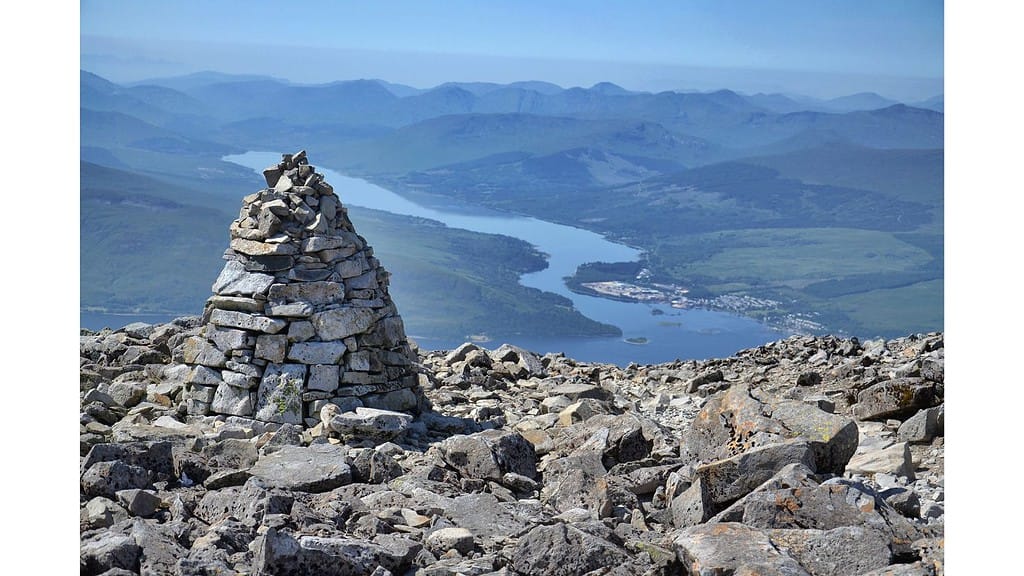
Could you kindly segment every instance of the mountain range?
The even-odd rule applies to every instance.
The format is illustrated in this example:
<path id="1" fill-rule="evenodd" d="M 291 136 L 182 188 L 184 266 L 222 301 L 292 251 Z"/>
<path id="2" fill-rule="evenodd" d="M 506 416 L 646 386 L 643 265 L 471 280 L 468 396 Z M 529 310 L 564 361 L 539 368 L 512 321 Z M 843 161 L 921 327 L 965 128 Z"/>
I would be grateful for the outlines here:
<path id="1" fill-rule="evenodd" d="M 399 193 L 414 193 L 531 215 L 597 231 L 645 250 L 646 265 L 658 281 L 690 286 L 702 294 L 760 294 L 785 302 L 786 312 L 811 312 L 829 329 L 870 336 L 942 329 L 943 101 L 941 95 L 924 102 L 900 103 L 870 92 L 824 101 L 790 94 L 742 94 L 725 89 L 711 92 L 637 92 L 609 83 L 567 88 L 544 82 L 446 83 L 426 90 L 377 80 L 349 80 L 306 86 L 270 77 L 205 73 L 119 85 L 84 70 L 80 73 L 83 249 L 82 308 L 124 311 L 197 309 L 205 296 L 238 200 L 260 185 L 250 170 L 222 160 L 225 155 L 252 150 L 313 150 L 322 165 L 379 183 Z M 150 265 L 120 265 L 110 224 L 134 239 L 132 254 Z M 754 275 L 728 270 L 728 260 L 752 254 L 776 267 Z M 425 315 L 417 321 L 425 332 L 467 330 L 466 322 L 447 329 Z M 176 273 L 181 257 L 207 262 Z M 514 323 L 518 330 L 541 332 L 534 321 Z M 479 267 L 486 259 L 469 255 L 463 259 Z M 132 227 L 163 230 L 162 235 L 148 235 Z M 462 242 L 459 249 L 472 251 L 473 242 Z M 430 286 L 428 272 L 418 288 Z M 763 230 L 786 231 L 783 238 Z"/>

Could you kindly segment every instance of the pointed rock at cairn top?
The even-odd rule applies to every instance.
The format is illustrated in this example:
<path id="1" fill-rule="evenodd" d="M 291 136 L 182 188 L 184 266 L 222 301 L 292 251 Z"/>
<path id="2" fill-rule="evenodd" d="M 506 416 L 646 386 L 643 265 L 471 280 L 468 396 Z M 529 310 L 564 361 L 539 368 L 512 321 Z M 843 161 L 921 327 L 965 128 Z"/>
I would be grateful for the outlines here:
<path id="1" fill-rule="evenodd" d="M 226 264 L 214 284 L 204 312 L 204 329 L 184 345 L 182 361 L 192 367 L 186 391 L 188 412 L 193 415 L 225 414 L 272 422 L 312 426 L 319 422 L 320 410 L 329 403 L 411 411 L 417 406 L 415 355 L 407 339 L 399 313 L 388 293 L 389 276 L 364 238 L 357 234 L 338 195 L 308 161 L 304 150 L 294 154 L 284 154 L 281 162 L 263 171 L 268 187 L 244 198 L 239 216 L 230 226 L 230 244 L 224 255 Z"/>

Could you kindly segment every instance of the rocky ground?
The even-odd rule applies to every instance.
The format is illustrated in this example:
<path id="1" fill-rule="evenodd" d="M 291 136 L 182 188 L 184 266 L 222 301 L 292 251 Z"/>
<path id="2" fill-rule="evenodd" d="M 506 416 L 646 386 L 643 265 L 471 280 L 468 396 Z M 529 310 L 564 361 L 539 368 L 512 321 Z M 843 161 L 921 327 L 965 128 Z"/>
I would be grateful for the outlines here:
<path id="1" fill-rule="evenodd" d="M 271 424 L 238 417 L 187 417 L 183 397 L 188 368 L 177 361 L 183 341 L 199 329 L 199 318 L 183 318 L 167 325 L 131 325 L 121 330 L 81 333 L 80 500 L 81 574 L 431 575 L 634 574 L 934 575 L 944 573 L 944 354 L 942 333 L 866 342 L 828 337 L 793 337 L 721 359 L 626 367 L 578 362 L 560 355 L 538 355 L 506 344 L 492 351 L 468 343 L 453 351 L 419 352 L 419 386 L 424 394 L 414 415 L 356 406 L 327 405 L 316 428 Z"/>

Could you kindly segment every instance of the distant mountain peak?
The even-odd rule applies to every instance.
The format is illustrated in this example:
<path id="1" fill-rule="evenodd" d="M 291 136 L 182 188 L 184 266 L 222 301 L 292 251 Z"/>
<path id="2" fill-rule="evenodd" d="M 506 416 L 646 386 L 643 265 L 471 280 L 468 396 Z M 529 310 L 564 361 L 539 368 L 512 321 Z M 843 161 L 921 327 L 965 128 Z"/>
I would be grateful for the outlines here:
<path id="1" fill-rule="evenodd" d="M 622 87 L 610 82 L 599 82 L 590 87 L 589 91 L 607 95 L 623 95 L 631 93 Z"/>

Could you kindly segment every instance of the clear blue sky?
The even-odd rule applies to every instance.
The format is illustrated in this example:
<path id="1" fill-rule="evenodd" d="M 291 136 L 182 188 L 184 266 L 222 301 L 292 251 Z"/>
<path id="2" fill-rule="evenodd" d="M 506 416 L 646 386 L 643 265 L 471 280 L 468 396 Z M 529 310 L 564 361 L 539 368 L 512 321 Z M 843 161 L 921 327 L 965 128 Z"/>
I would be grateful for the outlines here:
<path id="1" fill-rule="evenodd" d="M 743 91 L 784 91 L 831 97 L 869 89 L 894 98 L 923 98 L 943 91 L 943 2 L 932 0 L 828 0 L 742 1 L 720 0 L 547 1 L 387 0 L 363 2 L 309 0 L 297 3 L 246 0 L 147 2 L 120 0 L 86 0 L 80 4 L 81 67 L 120 82 L 208 69 L 230 72 L 266 74 L 300 82 L 322 82 L 369 76 L 425 88 L 446 81 L 484 81 L 547 80 L 566 86 L 610 81 L 641 90 L 734 88 Z"/>

